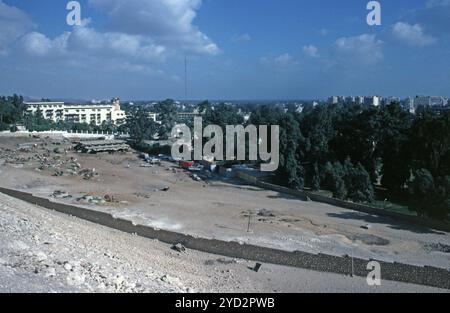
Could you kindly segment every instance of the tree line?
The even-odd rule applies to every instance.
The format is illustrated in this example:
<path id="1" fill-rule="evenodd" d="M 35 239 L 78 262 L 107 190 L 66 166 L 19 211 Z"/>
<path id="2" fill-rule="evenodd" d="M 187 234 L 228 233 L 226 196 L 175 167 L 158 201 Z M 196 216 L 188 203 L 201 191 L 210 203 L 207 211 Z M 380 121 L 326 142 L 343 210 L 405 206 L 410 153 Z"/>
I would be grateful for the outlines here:
<path id="1" fill-rule="evenodd" d="M 301 113 L 293 110 L 286 111 L 270 106 L 258 107 L 251 116 L 250 122 L 254 124 L 280 124 L 280 168 L 277 175 L 279 181 L 293 188 L 302 188 L 307 187 L 316 190 L 322 189 L 331 191 L 336 198 L 358 202 L 373 202 L 376 196 L 374 186 L 385 189 L 390 196 L 403 196 L 408 198 L 410 207 L 420 214 L 444 219 L 450 212 L 450 113 L 440 114 L 430 109 L 420 109 L 415 116 L 402 109 L 398 102 L 387 106 L 377 107 L 365 107 L 357 105 L 323 105 L 307 107 Z"/>

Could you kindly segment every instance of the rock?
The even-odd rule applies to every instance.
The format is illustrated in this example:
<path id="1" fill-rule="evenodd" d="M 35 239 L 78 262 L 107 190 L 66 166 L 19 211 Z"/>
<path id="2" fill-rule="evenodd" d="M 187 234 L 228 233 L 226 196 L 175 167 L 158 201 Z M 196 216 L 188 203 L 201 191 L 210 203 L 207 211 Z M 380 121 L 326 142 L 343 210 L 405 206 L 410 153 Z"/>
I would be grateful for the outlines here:
<path id="1" fill-rule="evenodd" d="M 114 201 L 114 196 L 112 196 L 107 194 L 107 195 L 104 196 L 104 200 L 109 203 L 115 202 Z"/>
<path id="2" fill-rule="evenodd" d="M 45 253 L 38 251 L 40 252 L 35 253 L 35 256 L 38 262 L 42 262 L 46 260 L 47 260 L 48 257 L 47 256 Z"/>
<path id="3" fill-rule="evenodd" d="M 261 263 L 256 263 L 255 267 L 253 269 L 254 272 L 259 272 L 260 269 L 262 265 Z"/>
<path id="4" fill-rule="evenodd" d="M 56 272 L 55 268 L 48 268 L 46 274 L 45 272 L 45 277 L 54 277 L 56 276 Z"/>
<path id="5" fill-rule="evenodd" d="M 165 282 L 171 285 L 177 286 L 181 286 L 182 285 L 180 280 L 178 278 L 172 277 L 168 275 L 163 275 L 165 276 L 161 277 L 161 281 Z"/>
<path id="6" fill-rule="evenodd" d="M 85 281 L 85 276 L 81 274 L 73 272 L 71 272 L 67 277 L 66 279 L 68 284 L 71 286 L 78 286 L 82 285 Z"/>
<path id="7" fill-rule="evenodd" d="M 67 192 L 59 190 L 55 190 L 52 195 L 52 197 L 57 198 L 69 198 L 70 196 Z"/>
<path id="8" fill-rule="evenodd" d="M 64 265 L 64 269 L 67 271 L 71 271 L 72 269 L 72 265 L 69 263 L 65 263 Z"/>
<path id="9" fill-rule="evenodd" d="M 114 281 L 114 282 L 116 289 L 120 289 L 123 284 L 124 284 L 125 280 L 123 276 L 121 275 L 117 275 Z"/>
<path id="10" fill-rule="evenodd" d="M 195 181 L 201 182 L 202 180 L 197 174 L 193 174 L 192 177 Z"/>
<path id="11" fill-rule="evenodd" d="M 361 230 L 362 229 L 368 230 L 371 229 L 371 225 L 368 224 L 366 225 L 361 226 Z"/>
<path id="12" fill-rule="evenodd" d="M 171 249 L 181 253 L 181 252 L 185 252 L 186 250 L 186 248 L 181 244 L 179 243 L 171 247 Z"/>
<path id="13" fill-rule="evenodd" d="M 260 209 L 257 215 L 263 217 L 276 217 L 276 215 L 271 211 L 265 209 L 261 209 L 261 211 Z"/>

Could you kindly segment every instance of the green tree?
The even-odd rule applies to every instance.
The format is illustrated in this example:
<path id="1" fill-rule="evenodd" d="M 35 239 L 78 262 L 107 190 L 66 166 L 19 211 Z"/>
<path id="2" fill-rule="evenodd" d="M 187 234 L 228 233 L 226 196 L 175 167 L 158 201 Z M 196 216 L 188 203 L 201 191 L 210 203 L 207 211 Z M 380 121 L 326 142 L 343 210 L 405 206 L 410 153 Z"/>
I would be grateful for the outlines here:
<path id="1" fill-rule="evenodd" d="M 204 109 L 203 122 L 203 126 L 205 127 L 209 125 L 217 125 L 223 128 L 224 130 L 227 125 L 242 125 L 244 122 L 244 118 L 238 113 L 238 109 L 234 106 L 229 105 L 222 103 L 217 106 L 213 108 L 207 104 L 203 104 L 202 107 Z"/>
<path id="2" fill-rule="evenodd" d="M 419 216 L 427 216 L 442 219 L 446 218 L 450 212 L 450 176 L 445 176 L 434 178 L 431 172 L 426 169 L 419 169 L 414 172 L 414 178 L 410 186 L 410 192 L 414 200 L 415 200 L 412 209 L 417 212 Z"/>
<path id="3" fill-rule="evenodd" d="M 319 169 L 317 162 L 314 164 L 313 170 L 313 174 L 310 185 L 311 185 L 311 189 L 314 191 L 320 191 L 321 181 Z"/>
<path id="4" fill-rule="evenodd" d="M 151 140 L 155 135 L 157 131 L 158 125 L 149 117 L 149 113 L 145 108 L 138 106 L 140 107 L 133 107 L 127 112 L 126 125 L 126 129 L 130 135 L 131 138 L 135 140 L 136 144 L 141 144 L 145 140 Z"/>
<path id="5" fill-rule="evenodd" d="M 347 190 L 345 185 L 344 178 L 345 172 L 343 167 L 339 161 L 333 163 L 329 162 L 326 163 L 324 170 L 322 174 L 322 185 L 323 189 L 329 190 L 333 193 L 333 197 L 339 199 L 344 200 L 347 194 Z"/>
<path id="6" fill-rule="evenodd" d="M 301 133 L 299 125 L 291 114 L 284 114 L 278 122 L 280 129 L 279 146 L 280 158 L 280 165 L 277 173 L 278 179 L 284 181 L 290 188 L 300 189 L 304 188 L 305 181 L 304 176 L 304 171 L 301 161 L 302 155 L 299 154 L 299 147 L 305 141 Z"/>
<path id="7" fill-rule="evenodd" d="M 409 145 L 412 161 L 412 168 L 417 169 L 424 168 L 430 171 L 434 177 L 450 175 L 450 112 L 444 115 L 439 115 L 429 111 L 418 116 L 414 122 L 411 131 L 411 136 Z"/>
<path id="8" fill-rule="evenodd" d="M 397 102 L 381 109 L 380 116 L 379 141 L 377 149 L 381 158 L 382 168 L 381 173 L 382 177 L 381 181 L 382 185 L 392 191 L 400 191 L 410 177 L 410 156 L 408 144 L 409 144 L 410 132 L 413 119 L 410 113 L 403 110 Z"/>
<path id="9" fill-rule="evenodd" d="M 434 196 L 435 184 L 433 176 L 427 169 L 419 169 L 415 171 L 413 180 L 409 187 L 410 187 L 410 191 L 415 200 L 415 204 L 414 209 L 420 216 L 424 216 L 429 209 L 432 205 Z"/>
<path id="10" fill-rule="evenodd" d="M 178 115 L 177 108 L 173 100 L 168 99 L 164 101 L 160 102 L 155 106 L 155 110 L 159 117 L 161 124 L 158 131 L 160 139 L 166 140 L 170 137 L 173 128 L 176 124 L 178 120 Z"/>
<path id="11" fill-rule="evenodd" d="M 363 166 L 359 163 L 355 165 L 348 158 L 344 164 L 344 173 L 345 171 L 344 179 L 347 192 L 346 198 L 354 202 L 372 202 L 374 199 L 374 191 L 370 176 Z"/>

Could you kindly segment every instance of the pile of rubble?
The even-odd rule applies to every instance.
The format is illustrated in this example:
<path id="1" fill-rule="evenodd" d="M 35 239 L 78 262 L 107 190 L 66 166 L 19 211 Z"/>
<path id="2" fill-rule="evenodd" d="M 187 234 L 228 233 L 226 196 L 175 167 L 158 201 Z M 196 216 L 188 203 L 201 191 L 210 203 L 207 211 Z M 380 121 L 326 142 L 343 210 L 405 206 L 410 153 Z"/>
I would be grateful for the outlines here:
<path id="1" fill-rule="evenodd" d="M 68 199 L 73 197 L 70 195 L 65 191 L 59 190 L 55 190 L 51 196 L 52 197 L 58 199 Z"/>
<path id="2" fill-rule="evenodd" d="M 86 204 L 92 204 L 101 205 L 115 203 L 125 203 L 125 201 L 118 201 L 115 196 L 107 194 L 102 197 L 100 196 L 96 196 L 89 194 L 85 194 L 81 196 L 74 196 L 70 195 L 67 191 L 61 190 L 56 190 L 49 196 L 56 199 L 61 199 L 68 200 L 75 199 L 75 201 Z"/>
<path id="3" fill-rule="evenodd" d="M 27 166 L 33 168 L 37 171 L 49 171 L 51 175 L 56 177 L 63 176 L 81 176 L 85 181 L 99 176 L 95 169 L 83 169 L 78 160 L 72 157 L 66 157 L 67 150 L 60 146 L 60 143 L 52 143 L 55 145 L 59 145 L 52 150 L 47 148 L 46 149 L 47 143 L 34 143 L 32 144 L 19 144 L 17 149 L 14 150 L 6 148 L 0 150 L 0 164 L 10 165 L 16 167 L 20 167 Z"/>
<path id="4" fill-rule="evenodd" d="M 95 141 L 82 141 L 75 144 L 75 150 L 81 153 L 94 153 L 92 154 L 101 153 L 125 152 L 130 150 L 129 144 L 128 146 L 125 141 L 117 140 L 99 140 Z"/>

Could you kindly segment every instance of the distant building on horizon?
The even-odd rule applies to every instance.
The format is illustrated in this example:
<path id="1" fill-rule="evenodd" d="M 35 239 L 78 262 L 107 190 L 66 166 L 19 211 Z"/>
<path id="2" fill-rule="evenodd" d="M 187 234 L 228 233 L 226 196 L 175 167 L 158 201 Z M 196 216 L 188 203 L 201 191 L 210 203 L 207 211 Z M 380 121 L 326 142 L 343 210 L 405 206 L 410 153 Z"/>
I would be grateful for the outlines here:
<path id="1" fill-rule="evenodd" d="M 444 97 L 440 96 L 416 96 L 414 99 L 414 104 L 416 108 L 420 106 L 427 107 L 442 107 L 448 105 L 448 99 Z"/>
<path id="2" fill-rule="evenodd" d="M 120 99 L 114 98 L 111 103 L 99 104 L 88 103 L 86 104 L 71 104 L 63 102 L 24 102 L 27 107 L 27 113 L 35 113 L 40 110 L 45 119 L 49 119 L 56 123 L 61 121 L 73 123 L 83 123 L 100 125 L 104 122 L 110 122 L 116 125 L 124 124 L 126 117 L 125 111 L 121 110 L 120 105 Z"/>

